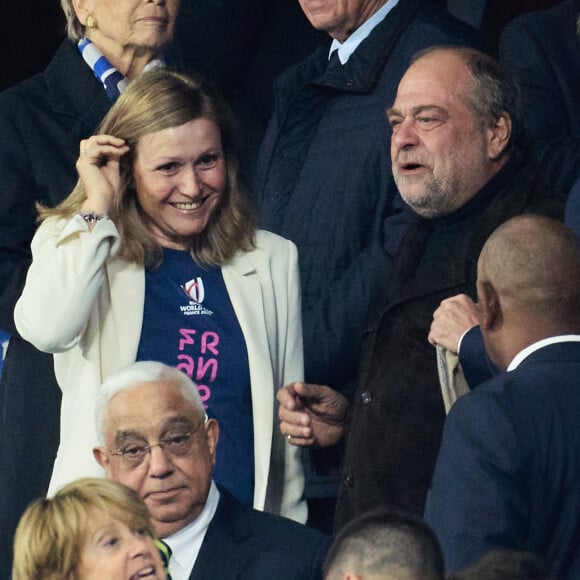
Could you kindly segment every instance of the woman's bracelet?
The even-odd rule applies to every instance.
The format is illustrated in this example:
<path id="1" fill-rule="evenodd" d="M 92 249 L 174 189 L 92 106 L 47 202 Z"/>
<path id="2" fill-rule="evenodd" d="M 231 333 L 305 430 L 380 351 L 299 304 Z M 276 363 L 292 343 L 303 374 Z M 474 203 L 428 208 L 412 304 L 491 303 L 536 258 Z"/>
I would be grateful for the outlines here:
<path id="1" fill-rule="evenodd" d="M 104 219 L 109 219 L 107 215 L 91 211 L 86 212 L 80 212 L 76 215 L 80 215 L 88 224 L 94 224 Z"/>

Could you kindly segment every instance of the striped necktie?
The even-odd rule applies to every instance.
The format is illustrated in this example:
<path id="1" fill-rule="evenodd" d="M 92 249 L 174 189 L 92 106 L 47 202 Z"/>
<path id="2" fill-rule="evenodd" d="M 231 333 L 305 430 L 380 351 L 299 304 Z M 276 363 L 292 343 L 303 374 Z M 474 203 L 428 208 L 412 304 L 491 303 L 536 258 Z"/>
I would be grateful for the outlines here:
<path id="1" fill-rule="evenodd" d="M 167 543 L 160 539 L 156 539 L 155 544 L 159 552 L 164 568 L 166 575 L 167 580 L 171 580 L 171 576 L 169 572 L 169 561 L 172 553 L 171 549 Z"/>

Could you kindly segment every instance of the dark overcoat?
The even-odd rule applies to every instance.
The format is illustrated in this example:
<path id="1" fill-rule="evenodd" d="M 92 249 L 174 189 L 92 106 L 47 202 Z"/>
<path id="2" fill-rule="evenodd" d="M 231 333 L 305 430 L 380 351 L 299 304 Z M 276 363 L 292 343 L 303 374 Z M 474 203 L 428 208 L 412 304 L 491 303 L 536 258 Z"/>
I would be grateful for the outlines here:
<path id="1" fill-rule="evenodd" d="M 365 332 L 360 373 L 345 436 L 345 455 L 336 515 L 337 529 L 360 513 L 381 505 L 422 514 L 440 443 L 445 414 L 438 378 L 435 349 L 427 340 L 433 313 L 443 299 L 462 293 L 476 299 L 477 259 L 487 238 L 500 224 L 517 215 L 532 211 L 562 218 L 564 200 L 549 194 L 534 164 L 513 159 L 467 204 L 453 214 L 432 220 L 421 220 L 409 229 L 395 258 L 393 284 L 387 304 L 378 314 Z"/>
<path id="2" fill-rule="evenodd" d="M 580 474 L 580 392 L 578 381 L 580 370 L 580 342 L 564 342 L 545 346 L 529 355 L 515 370 L 498 376 L 459 399 L 451 410 L 446 422 L 441 450 L 428 498 L 425 516 L 442 543 L 447 570 L 457 570 L 473 564 L 490 550 L 497 549 L 531 552 L 549 562 L 554 578 L 573 580 L 580 577 L 580 494 L 577 487 Z"/>

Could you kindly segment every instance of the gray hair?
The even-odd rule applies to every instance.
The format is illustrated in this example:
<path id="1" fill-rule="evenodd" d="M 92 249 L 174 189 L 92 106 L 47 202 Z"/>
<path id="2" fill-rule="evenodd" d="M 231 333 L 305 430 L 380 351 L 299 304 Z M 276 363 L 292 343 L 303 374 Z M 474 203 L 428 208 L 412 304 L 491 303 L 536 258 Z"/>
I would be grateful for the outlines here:
<path id="1" fill-rule="evenodd" d="M 143 383 L 166 381 L 173 383 L 178 388 L 185 399 L 189 402 L 204 416 L 205 410 L 196 385 L 187 375 L 176 368 L 155 361 L 141 361 L 132 364 L 108 377 L 102 384 L 97 397 L 95 415 L 98 436 L 100 444 L 104 445 L 104 427 L 108 404 L 114 396 L 121 392 L 130 390 Z"/>
<path id="2" fill-rule="evenodd" d="M 477 124 L 483 129 L 493 127 L 504 114 L 508 115 L 511 121 L 511 133 L 508 143 L 501 156 L 519 154 L 528 149 L 528 141 L 525 126 L 521 94 L 519 86 L 496 59 L 472 48 L 445 45 L 429 47 L 418 52 L 411 58 L 411 65 L 423 57 L 439 51 L 446 51 L 451 52 L 463 60 L 468 70 L 471 81 L 472 94 L 467 97 L 467 104 Z"/>
<path id="3" fill-rule="evenodd" d="M 61 6 L 66 18 L 66 30 L 68 38 L 75 42 L 81 39 L 84 35 L 84 27 L 78 19 L 72 0 L 61 0 Z"/>

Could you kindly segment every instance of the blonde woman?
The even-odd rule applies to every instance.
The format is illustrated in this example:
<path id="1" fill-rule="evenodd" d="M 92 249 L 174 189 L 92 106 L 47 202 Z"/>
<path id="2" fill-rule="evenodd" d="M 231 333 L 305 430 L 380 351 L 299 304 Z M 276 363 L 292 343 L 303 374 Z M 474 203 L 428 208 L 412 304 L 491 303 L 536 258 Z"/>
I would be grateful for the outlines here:
<path id="1" fill-rule="evenodd" d="M 203 81 L 160 69 L 135 79 L 105 118 L 96 135 L 81 142 L 77 167 L 80 179 L 72 194 L 58 208 L 42 210 L 42 223 L 32 242 L 33 260 L 22 295 L 15 308 L 15 321 L 21 335 L 42 351 L 55 353 L 55 373 L 62 391 L 61 440 L 49 492 L 78 477 L 102 474 L 90 451 L 98 442 L 93 411 L 100 384 L 112 373 L 138 360 L 155 360 L 180 368 L 197 384 L 209 416 L 219 419 L 222 433 L 214 478 L 244 504 L 304 521 L 303 478 L 297 453 L 275 428 L 275 392 L 285 384 L 303 379 L 302 335 L 297 254 L 294 244 L 273 234 L 257 230 L 238 185 L 235 131 L 228 108 Z"/>
<path id="2" fill-rule="evenodd" d="M 15 535 L 14 546 L 13 580 L 102 580 L 133 580 L 138 579 L 165 580 L 166 576 L 160 555 L 154 542 L 154 532 L 146 506 L 134 491 L 118 483 L 109 480 L 85 478 L 72 483 L 64 488 L 52 499 L 41 498 L 33 502 L 22 516 Z"/>

